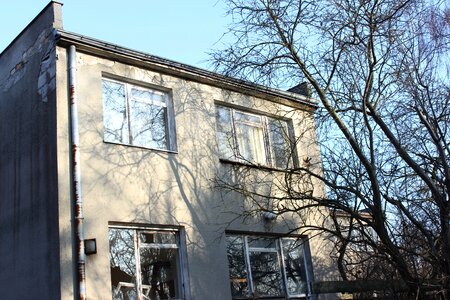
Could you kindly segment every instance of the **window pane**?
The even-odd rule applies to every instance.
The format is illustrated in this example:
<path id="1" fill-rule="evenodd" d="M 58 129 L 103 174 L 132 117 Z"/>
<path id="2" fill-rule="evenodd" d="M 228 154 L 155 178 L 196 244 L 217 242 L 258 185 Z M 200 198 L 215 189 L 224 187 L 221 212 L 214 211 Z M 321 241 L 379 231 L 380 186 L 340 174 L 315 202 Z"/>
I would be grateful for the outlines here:
<path id="1" fill-rule="evenodd" d="M 167 130 L 166 126 L 167 120 L 167 111 L 164 94 L 157 91 L 132 88 L 131 91 L 131 104 L 130 121 L 132 128 L 132 144 L 134 145 L 159 149 L 167 149 Z"/>
<path id="2" fill-rule="evenodd" d="M 250 125 L 246 123 L 236 122 L 236 132 L 238 144 L 239 154 L 241 158 L 247 161 L 256 163 L 265 164 L 266 162 L 265 150 L 264 143 L 263 128 L 258 126 Z"/>
<path id="3" fill-rule="evenodd" d="M 144 299 L 150 299 L 154 300 L 180 298 L 179 292 L 177 287 L 179 286 L 179 280 L 177 276 L 178 262 L 178 250 L 176 249 L 141 248 L 140 252 L 141 272 L 143 295 L 148 297 Z"/>
<path id="4" fill-rule="evenodd" d="M 134 100 L 151 104 L 154 104 L 160 106 L 166 106 L 166 94 L 162 92 L 154 90 L 149 89 L 137 88 L 132 88 L 131 95 Z"/>
<path id="5" fill-rule="evenodd" d="M 230 284 L 233 297 L 243 297 L 249 294 L 248 280 L 247 275 L 244 254 L 244 245 L 242 237 L 232 236 L 227 236 L 227 253 L 229 265 L 230 279 Z"/>
<path id="6" fill-rule="evenodd" d="M 141 242 L 147 244 L 177 244 L 176 237 L 176 233 L 174 232 L 168 231 L 166 232 L 162 231 L 160 232 L 141 232 L 140 234 Z"/>
<path id="7" fill-rule="evenodd" d="M 129 132 L 127 114 L 125 94 L 125 89 L 124 85 L 119 83 L 103 80 L 103 97 L 104 119 L 104 140 L 110 142 L 124 143 L 129 144 Z"/>
<path id="8" fill-rule="evenodd" d="M 305 267 L 304 260 L 304 251 L 302 241 L 297 239 L 283 239 L 282 242 L 283 246 L 284 264 L 285 262 L 288 293 L 291 295 L 303 294 L 307 292 Z"/>
<path id="9" fill-rule="evenodd" d="M 288 125 L 286 121 L 269 118 L 268 121 L 269 133 L 271 144 L 272 157 L 274 166 L 280 168 L 284 168 L 291 167 L 292 165 L 291 151 L 288 130 Z"/>
<path id="10" fill-rule="evenodd" d="M 251 267 L 252 278 L 254 289 L 255 294 L 259 296 L 278 296 L 282 295 L 282 281 L 280 265 L 278 259 L 278 252 L 250 251 L 249 250 L 249 254 Z"/>
<path id="11" fill-rule="evenodd" d="M 111 275 L 113 299 L 137 299 L 136 291 L 135 287 L 136 277 L 135 253 L 134 234 L 134 230 L 116 229 L 110 229 L 109 232 L 110 254 L 110 259 Z"/>
<path id="12" fill-rule="evenodd" d="M 125 83 L 120 83 L 108 80 L 103 80 L 104 123 L 104 140 L 106 141 L 158 149 L 169 149 L 168 134 L 168 110 L 167 105 L 168 97 L 167 93 L 155 90 L 142 88 Z"/>
<path id="13" fill-rule="evenodd" d="M 217 137 L 218 141 L 219 153 L 220 157 L 228 159 L 236 158 L 233 149 L 235 148 L 234 143 L 232 130 L 232 126 L 231 111 L 229 108 L 220 107 L 216 107 L 216 117 Z"/>
<path id="14" fill-rule="evenodd" d="M 131 109 L 132 143 L 134 145 L 159 149 L 167 149 L 166 119 L 166 108 L 142 102 L 135 101 L 131 101 Z"/>
<path id="15" fill-rule="evenodd" d="M 263 125 L 262 121 L 262 117 L 254 115 L 236 111 L 235 114 L 235 122 L 236 132 L 238 144 L 239 153 L 239 157 L 247 161 L 252 162 L 263 164 L 267 163 L 266 159 L 264 141 Z"/>

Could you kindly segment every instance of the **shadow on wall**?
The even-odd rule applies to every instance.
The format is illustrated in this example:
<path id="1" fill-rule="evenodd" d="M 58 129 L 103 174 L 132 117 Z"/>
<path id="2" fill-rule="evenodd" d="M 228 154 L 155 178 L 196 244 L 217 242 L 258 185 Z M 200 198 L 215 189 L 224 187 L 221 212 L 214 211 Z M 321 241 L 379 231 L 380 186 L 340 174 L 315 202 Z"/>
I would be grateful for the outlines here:
<path id="1" fill-rule="evenodd" d="M 216 173 L 218 158 L 215 134 L 215 114 L 211 94 L 202 90 L 200 86 L 194 83 L 174 79 L 173 82 L 158 82 L 162 85 L 172 86 L 178 153 L 147 149 L 103 142 L 103 110 L 98 102 L 83 102 L 80 106 L 79 118 L 80 122 L 83 190 L 85 202 L 86 222 L 89 228 L 96 226 L 88 217 L 94 215 L 99 220 L 103 220 L 101 226 L 110 221 L 146 224 L 183 226 L 187 232 L 187 245 L 189 256 L 190 271 L 194 273 L 202 269 L 206 270 L 219 262 L 211 260 L 205 253 L 217 253 L 219 243 L 215 239 L 218 234 L 211 225 L 215 223 L 222 211 L 217 209 L 219 205 L 212 184 L 212 180 Z M 196 295 L 202 295 L 209 290 L 199 276 L 194 276 L 190 278 L 192 289 L 196 289 Z M 109 277 L 104 275 L 104 270 L 90 270 L 104 287 L 110 287 Z M 101 90 L 101 81 L 85 79 L 92 85 L 92 90 Z M 80 94 L 79 99 L 89 99 Z M 94 295 L 100 291 L 90 290 Z"/>
<path id="2" fill-rule="evenodd" d="M 263 221 L 261 211 L 279 209 L 280 203 L 273 202 L 280 197 L 280 187 L 288 173 L 279 170 L 242 165 L 220 163 L 216 135 L 215 95 L 203 85 L 149 72 L 139 75 L 130 67 L 127 74 L 134 78 L 160 86 L 170 87 L 173 102 L 176 134 L 177 151 L 164 151 L 104 142 L 104 109 L 101 98 L 102 92 L 102 80 L 97 77 L 98 71 L 90 73 L 90 69 L 98 66 L 85 64 L 80 85 L 88 88 L 80 89 L 80 101 L 79 116 L 80 124 L 83 191 L 87 229 L 92 231 L 98 225 L 106 227 L 109 222 L 183 226 L 186 230 L 190 272 L 198 274 L 207 272 L 216 266 L 226 265 L 226 253 L 217 253 L 224 250 L 222 238 L 226 229 L 235 229 L 276 232 L 288 232 L 297 230 L 302 216 L 287 211 L 282 213 L 273 226 Z M 270 115 L 292 118 L 296 110 L 283 110 L 272 102 L 255 100 L 251 97 L 223 91 L 220 99 L 225 102 L 243 105 L 257 111 L 268 111 Z M 210 287 L 198 276 L 191 276 L 191 288 L 198 297 L 205 296 Z M 105 264 L 98 268 L 89 270 L 103 287 L 110 287 L 109 276 L 105 276 Z M 220 270 L 209 278 L 218 282 L 228 276 L 226 268 L 216 268 Z M 304 128 L 305 135 L 311 128 L 307 118 L 296 120 L 295 128 Z M 233 189 L 234 184 L 245 182 L 256 197 L 252 197 L 245 190 Z M 307 148 L 303 134 L 296 132 L 294 143 Z M 222 178 L 230 179 L 228 189 L 218 184 Z M 91 291 L 101 298 L 101 289 Z M 284 204 L 290 204 L 289 199 L 284 199 Z M 302 157 L 293 157 L 297 161 L 301 161 Z M 216 254 L 213 260 L 211 253 Z"/>

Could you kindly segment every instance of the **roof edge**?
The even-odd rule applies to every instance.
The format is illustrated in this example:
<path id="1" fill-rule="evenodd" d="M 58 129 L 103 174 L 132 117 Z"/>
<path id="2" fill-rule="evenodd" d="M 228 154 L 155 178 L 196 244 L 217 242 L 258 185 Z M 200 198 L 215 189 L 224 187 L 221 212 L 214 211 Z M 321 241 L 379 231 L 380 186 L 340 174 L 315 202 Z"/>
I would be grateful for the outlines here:
<path id="1" fill-rule="evenodd" d="M 132 64 L 144 65 L 160 72 L 181 77 L 187 78 L 191 80 L 209 84 L 220 87 L 224 87 L 231 90 L 252 95 L 257 95 L 272 101 L 281 103 L 290 106 L 298 106 L 307 107 L 314 110 L 318 107 L 318 103 L 313 99 L 291 92 L 278 90 L 239 79 L 234 78 L 203 69 L 178 62 L 128 48 L 68 31 L 56 29 L 56 37 L 58 45 L 65 47 L 70 45 L 74 45 L 78 47 L 79 51 L 108 58 L 113 58 L 119 61 Z"/>

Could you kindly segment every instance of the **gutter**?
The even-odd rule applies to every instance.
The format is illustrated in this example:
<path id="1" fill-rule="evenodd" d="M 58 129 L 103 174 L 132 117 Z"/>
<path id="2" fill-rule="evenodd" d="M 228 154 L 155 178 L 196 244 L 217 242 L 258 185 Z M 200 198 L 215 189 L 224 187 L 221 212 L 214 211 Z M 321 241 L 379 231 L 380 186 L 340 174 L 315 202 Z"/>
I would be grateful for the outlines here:
<path id="1" fill-rule="evenodd" d="M 80 165 L 79 142 L 78 115 L 78 103 L 76 77 L 76 47 L 72 44 L 69 48 L 68 57 L 69 81 L 70 103 L 70 117 L 71 129 L 70 127 L 72 155 L 71 158 L 72 162 L 71 166 L 72 182 L 72 198 L 71 198 L 73 210 L 74 230 L 73 242 L 76 250 L 76 285 L 75 289 L 79 300 L 86 300 L 85 259 L 84 239 L 83 216 L 83 200 L 81 190 L 81 174 Z"/>

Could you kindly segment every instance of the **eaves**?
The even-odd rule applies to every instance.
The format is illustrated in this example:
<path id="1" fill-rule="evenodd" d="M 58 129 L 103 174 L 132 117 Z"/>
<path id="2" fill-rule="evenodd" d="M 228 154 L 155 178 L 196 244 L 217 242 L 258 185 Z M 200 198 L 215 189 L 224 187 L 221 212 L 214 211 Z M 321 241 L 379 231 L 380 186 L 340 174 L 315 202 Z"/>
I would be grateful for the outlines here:
<path id="1" fill-rule="evenodd" d="M 78 51 L 85 53 L 131 65 L 144 68 L 162 73 L 228 90 L 253 96 L 303 110 L 314 111 L 318 106 L 317 102 L 302 95 L 270 88 L 219 74 L 199 68 L 127 48 L 71 32 L 57 29 L 55 35 L 57 45 L 64 47 L 75 45 Z"/>

